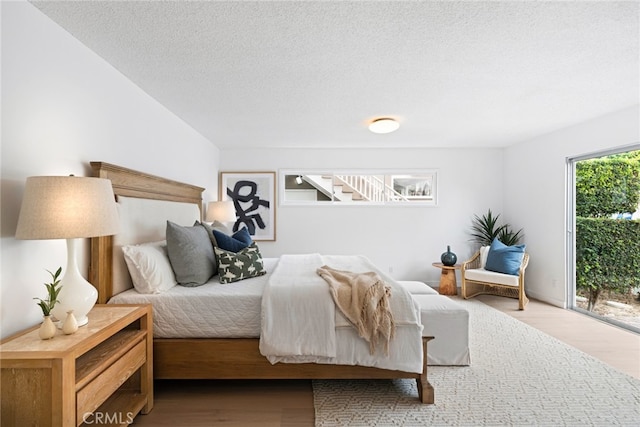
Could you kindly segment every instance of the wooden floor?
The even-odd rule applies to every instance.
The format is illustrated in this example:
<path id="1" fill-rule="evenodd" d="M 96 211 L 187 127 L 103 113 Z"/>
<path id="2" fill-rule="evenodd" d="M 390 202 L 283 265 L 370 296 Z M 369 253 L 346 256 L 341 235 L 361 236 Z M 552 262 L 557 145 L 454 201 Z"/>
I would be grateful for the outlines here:
<path id="1" fill-rule="evenodd" d="M 486 295 L 482 295 L 475 298 L 586 353 L 640 380 L 640 334 L 635 333 L 612 325 L 572 310 L 566 310 L 544 303 L 532 300 L 523 311 L 517 310 L 517 300 Z"/>
<path id="2" fill-rule="evenodd" d="M 310 381 L 277 381 L 273 380 L 253 382 L 245 381 L 155 381 L 155 405 L 151 414 L 135 417 L 134 426 L 187 426 L 191 427 L 208 426 L 281 426 L 310 427 L 314 425 L 313 396 Z M 640 380 L 640 335 L 622 329 L 569 310 L 565 310 L 532 300 L 524 311 L 517 310 L 517 300 L 483 295 L 477 299 L 577 348 Z"/>

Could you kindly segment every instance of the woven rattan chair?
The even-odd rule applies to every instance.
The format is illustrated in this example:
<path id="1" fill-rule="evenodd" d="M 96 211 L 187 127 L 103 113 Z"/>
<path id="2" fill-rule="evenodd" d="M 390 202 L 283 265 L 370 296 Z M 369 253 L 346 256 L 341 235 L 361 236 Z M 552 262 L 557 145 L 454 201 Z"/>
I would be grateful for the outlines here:
<path id="1" fill-rule="evenodd" d="M 529 255 L 525 253 L 520 267 L 518 276 L 511 275 L 485 270 L 483 261 L 486 261 L 486 256 L 482 257 L 480 252 L 488 251 L 488 246 L 478 251 L 467 261 L 462 264 L 461 270 L 462 282 L 461 287 L 462 295 L 466 300 L 481 294 L 489 294 L 514 298 L 519 300 L 519 309 L 524 310 L 529 300 L 526 296 L 524 284 L 525 282 L 525 270 L 528 264 L 529 259 Z"/>

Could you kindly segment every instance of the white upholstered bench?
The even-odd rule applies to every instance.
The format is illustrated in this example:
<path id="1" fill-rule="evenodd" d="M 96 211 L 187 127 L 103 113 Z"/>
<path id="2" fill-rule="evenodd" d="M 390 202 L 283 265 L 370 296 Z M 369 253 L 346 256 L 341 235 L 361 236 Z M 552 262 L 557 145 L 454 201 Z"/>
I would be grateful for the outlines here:
<path id="1" fill-rule="evenodd" d="M 432 295 L 439 295 L 437 291 L 431 287 L 422 282 L 418 281 L 399 281 L 399 283 L 413 295 L 423 294 Z"/>
<path id="2" fill-rule="evenodd" d="M 433 340 L 429 342 L 428 351 L 428 365 L 470 365 L 469 336 L 469 313 L 462 305 L 446 296 L 440 295 L 434 290 L 422 282 L 399 282 L 412 293 L 412 297 L 420 307 L 420 315 L 423 328 L 422 336 L 434 336 Z"/>

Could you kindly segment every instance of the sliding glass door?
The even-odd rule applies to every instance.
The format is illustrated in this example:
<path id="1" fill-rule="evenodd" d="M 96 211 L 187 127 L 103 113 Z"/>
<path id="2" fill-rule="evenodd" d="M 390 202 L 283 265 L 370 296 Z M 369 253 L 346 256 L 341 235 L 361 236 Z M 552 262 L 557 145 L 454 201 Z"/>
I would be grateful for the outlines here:
<path id="1" fill-rule="evenodd" d="M 634 146 L 567 159 L 568 190 L 567 215 L 568 304 L 569 308 L 640 333 L 640 144 Z"/>

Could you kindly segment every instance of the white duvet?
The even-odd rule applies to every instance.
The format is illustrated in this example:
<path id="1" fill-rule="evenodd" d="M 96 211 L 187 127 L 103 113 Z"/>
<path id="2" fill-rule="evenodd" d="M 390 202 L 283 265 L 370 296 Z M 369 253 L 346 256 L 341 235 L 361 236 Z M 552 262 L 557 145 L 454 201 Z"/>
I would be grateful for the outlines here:
<path id="1" fill-rule="evenodd" d="M 323 265 L 323 258 L 318 254 L 308 254 L 304 255 L 283 255 L 271 275 L 265 287 L 262 298 L 260 348 L 260 352 L 274 363 L 278 361 L 280 356 L 314 356 L 331 358 L 336 357 L 335 305 L 330 296 L 327 283 L 314 272 Z"/>
<path id="2" fill-rule="evenodd" d="M 283 255 L 266 285 L 262 301 L 262 331 L 260 341 L 260 351 L 272 363 L 282 362 L 291 363 L 326 363 L 371 366 L 420 373 L 423 365 L 422 340 L 422 326 L 419 319 L 419 309 L 406 289 L 377 269 L 367 258 L 360 256 L 324 256 L 317 254 Z M 390 304 L 396 326 L 395 338 L 390 342 L 389 356 L 379 353 L 371 354 L 369 344 L 359 336 L 356 330 L 335 306 L 327 284 L 315 271 L 324 264 L 336 269 L 359 273 L 376 271 L 391 288 Z"/>
<path id="3" fill-rule="evenodd" d="M 274 350 L 275 354 L 265 347 L 268 359 L 272 362 L 302 363 L 307 362 L 369 366 L 418 373 L 422 373 L 422 326 L 419 319 L 419 312 L 409 293 L 395 281 L 378 270 L 364 257 L 314 255 L 309 257 L 307 265 L 301 264 L 293 268 L 301 270 L 285 272 L 280 277 L 288 277 L 284 282 L 295 283 L 297 276 L 303 282 L 307 280 L 323 286 L 329 301 L 333 304 L 326 282 L 316 274 L 314 266 L 321 261 L 333 268 L 358 272 L 376 271 L 392 289 L 391 305 L 396 323 L 395 337 L 391 342 L 389 355 L 385 356 L 382 352 L 370 353 L 368 344 L 333 305 L 322 308 L 315 299 L 307 303 L 302 315 L 297 314 L 282 305 L 266 317 L 270 319 L 267 323 L 268 333 L 263 332 L 263 295 L 273 274 L 279 270 L 279 258 L 264 258 L 266 275 L 227 284 L 220 284 L 216 275 L 204 286 L 192 288 L 176 286 L 161 294 L 139 294 L 133 288 L 114 296 L 108 303 L 153 303 L 154 327 L 154 338 L 258 338 L 264 333 L 281 342 L 280 332 L 300 333 L 304 342 L 288 342 L 286 350 Z M 331 311 L 335 313 L 321 321 L 327 325 L 334 325 L 319 331 L 318 313 Z M 292 304 L 298 299 L 295 291 L 287 304 Z M 303 271 L 312 269 L 314 277 Z M 274 346 L 273 341 L 267 346 Z M 309 354 L 295 355 L 303 352 Z M 282 326 L 284 318 L 286 326 Z"/>

